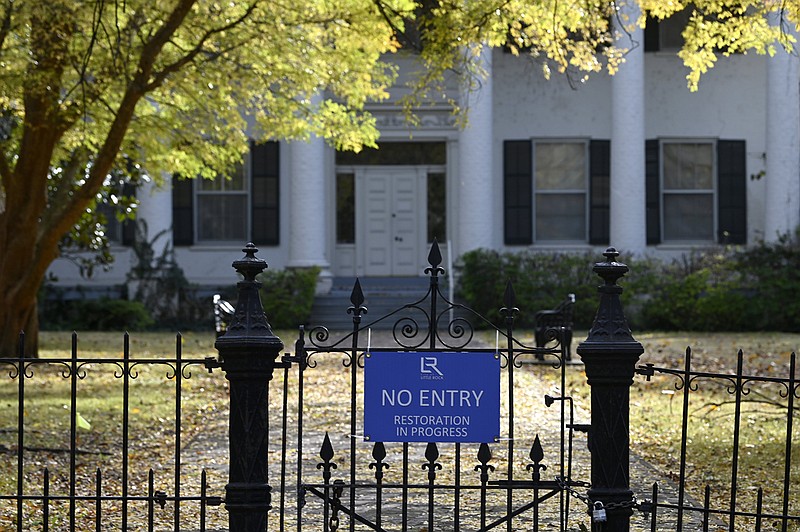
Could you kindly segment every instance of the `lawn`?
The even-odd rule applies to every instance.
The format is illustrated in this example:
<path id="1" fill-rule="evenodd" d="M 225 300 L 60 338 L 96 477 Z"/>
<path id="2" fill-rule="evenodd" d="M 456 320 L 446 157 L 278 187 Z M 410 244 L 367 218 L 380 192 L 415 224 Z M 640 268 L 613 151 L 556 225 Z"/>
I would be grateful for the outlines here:
<path id="1" fill-rule="evenodd" d="M 147 493 L 148 470 L 153 467 L 154 489 L 175 494 L 178 481 L 182 495 L 199 493 L 199 463 L 208 469 L 207 483 L 214 494 L 221 495 L 227 479 L 225 430 L 227 425 L 227 382 L 219 369 L 209 374 L 199 362 L 176 378 L 172 363 L 138 364 L 129 379 L 129 442 L 127 452 L 120 447 L 124 380 L 118 366 L 86 364 L 75 380 L 64 365 L 35 366 L 31 377 L 24 380 L 26 399 L 24 411 L 27 491 L 43 493 L 43 467 L 48 467 L 51 493 L 70 490 L 70 389 L 74 380 L 77 387 L 76 478 L 75 493 L 92 494 L 100 467 L 104 494 L 120 490 L 123 477 L 117 465 L 125 451 L 130 461 L 127 486 L 130 492 Z M 646 347 L 641 362 L 682 369 L 685 348 L 692 345 L 694 370 L 735 373 L 738 349 L 744 352 L 744 374 L 787 376 L 790 354 L 800 343 L 800 335 L 766 333 L 744 334 L 666 334 L 646 333 L 634 335 Z M 730 502 L 733 399 L 725 387 L 703 382 L 691 393 L 687 475 L 688 496 L 701 502 L 708 484 L 713 505 L 726 509 Z M 758 485 L 764 487 L 764 509 L 780 508 L 787 411 L 771 403 L 775 390 L 755 388 L 743 405 L 737 497 L 737 506 L 754 511 Z M 633 452 L 655 466 L 661 481 L 676 477 L 679 467 L 683 390 L 676 389 L 674 377 L 654 377 L 651 383 L 637 375 L 631 393 L 631 436 Z M 0 494 L 16 493 L 17 401 L 19 379 L 0 380 Z M 342 416 L 342 405 L 334 399 L 347 373 L 338 361 L 328 362 L 341 370 L 310 375 L 307 390 L 316 405 L 308 411 L 308 425 L 331 425 L 330 420 Z M 175 359 L 176 337 L 168 334 L 139 333 L 130 338 L 130 357 L 139 360 Z M 118 333 L 90 333 L 79 336 L 78 353 L 81 358 L 123 360 L 123 339 Z M 520 396 L 522 405 L 542 402 L 531 390 L 548 389 L 557 373 L 540 366 L 523 366 L 518 373 L 519 384 L 530 394 Z M 589 392 L 581 364 L 569 366 L 567 389 L 576 402 L 578 423 L 589 420 Z M 198 360 L 215 355 L 213 334 L 187 334 L 179 339 L 184 359 Z M 64 333 L 42 333 L 42 357 L 69 358 L 71 336 Z M 175 476 L 176 415 L 178 386 L 181 394 L 181 476 Z M 24 528 L 41 530 L 42 508 L 32 501 L 25 503 L 30 517 Z M 65 529 L 65 502 L 52 502 L 52 530 Z M 10 501 L 0 501 L 0 530 L 10 529 L 15 508 Z M 208 527 L 224 526 L 228 517 L 223 509 L 208 509 Z M 800 446 L 795 445 L 792 454 L 792 484 L 800 486 Z M 133 529 L 147 515 L 145 503 L 128 508 Z M 89 502 L 76 505 L 78 516 L 90 523 L 97 507 Z M 180 511 L 195 520 L 200 508 L 195 501 L 183 501 Z M 790 504 L 791 514 L 800 514 L 800 489 L 793 488 Z M 640 500 L 652 479 L 632 478 Z M 173 517 L 162 512 L 154 518 L 155 529 L 164 529 Z M 123 513 L 121 505 L 110 502 L 102 504 L 103 515 Z M 295 332 L 278 332 L 290 348 Z M 794 423 L 794 441 L 800 441 L 800 423 Z M 740 520 L 741 529 L 752 529 L 745 520 Z M 587 334 L 575 333 L 576 344 Z M 283 380 L 278 374 L 273 386 L 279 386 Z M 522 406 L 517 415 L 528 415 Z M 326 374 L 336 378 L 318 378 Z"/>

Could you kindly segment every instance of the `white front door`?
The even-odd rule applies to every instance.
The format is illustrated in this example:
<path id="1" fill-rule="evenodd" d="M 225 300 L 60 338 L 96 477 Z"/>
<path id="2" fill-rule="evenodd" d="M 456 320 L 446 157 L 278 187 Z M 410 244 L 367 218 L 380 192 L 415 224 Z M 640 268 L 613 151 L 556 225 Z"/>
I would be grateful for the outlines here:
<path id="1" fill-rule="evenodd" d="M 418 170 L 413 168 L 366 168 L 360 177 L 361 188 L 363 195 L 359 204 L 364 205 L 364 216 L 358 233 L 362 238 L 356 240 L 363 243 L 363 256 L 364 274 L 368 276 L 392 276 L 419 275 L 418 267 L 422 214 L 426 212 L 424 202 L 421 196 L 420 174 Z"/>

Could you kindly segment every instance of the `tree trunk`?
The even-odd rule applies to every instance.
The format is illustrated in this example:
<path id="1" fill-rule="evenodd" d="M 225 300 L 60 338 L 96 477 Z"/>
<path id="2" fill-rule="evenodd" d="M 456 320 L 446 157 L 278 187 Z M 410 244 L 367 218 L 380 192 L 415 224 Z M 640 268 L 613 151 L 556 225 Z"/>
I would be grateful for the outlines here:
<path id="1" fill-rule="evenodd" d="M 197 0 L 179 0 L 154 34 L 144 43 L 134 76 L 128 83 L 101 144 L 87 161 L 92 163 L 87 177 L 78 185 L 50 180 L 49 167 L 63 163 L 54 156 L 65 132 L 80 118 L 69 106 L 62 106 L 63 75 L 71 60 L 70 44 L 76 24 L 72 18 L 77 12 L 70 9 L 68 0 L 43 3 L 49 9 L 36 11 L 30 22 L 32 60 L 29 67 L 30 83 L 24 83 L 24 115 L 17 153 L 12 166 L 0 156 L 0 168 L 3 204 L 0 208 L 0 357 L 19 356 L 19 332 L 26 331 L 24 355 L 32 357 L 37 356 L 38 340 L 37 293 L 50 265 L 59 253 L 59 242 L 80 218 L 82 212 L 93 202 L 114 165 L 138 103 L 146 93 L 163 85 L 172 71 L 193 60 L 199 48 L 171 66 L 154 73 L 154 68 L 161 53 L 194 5 Z M 67 186 L 71 191 L 70 200 L 48 204 L 48 186 Z"/>
<path id="2" fill-rule="evenodd" d="M 19 334 L 25 332 L 24 355 L 30 357 L 37 357 L 38 337 L 37 296 L 48 267 L 58 253 L 57 244 L 46 243 L 37 237 L 37 232 L 41 230 L 36 221 L 36 216 L 40 217 L 45 208 L 44 204 L 31 206 L 25 191 L 13 190 L 13 195 L 7 188 L 6 211 L 0 219 L 0 303 L 0 357 L 16 357 L 19 353 Z M 17 174 L 14 179 L 35 179 L 35 173 Z"/>
<path id="3" fill-rule="evenodd" d="M 2 326 L 0 333 L 0 358 L 17 357 L 20 353 L 20 333 L 24 333 L 24 356 L 33 358 L 38 357 L 38 335 L 39 329 L 36 297 L 26 301 L 16 301 L 6 300 L 0 315 Z"/>

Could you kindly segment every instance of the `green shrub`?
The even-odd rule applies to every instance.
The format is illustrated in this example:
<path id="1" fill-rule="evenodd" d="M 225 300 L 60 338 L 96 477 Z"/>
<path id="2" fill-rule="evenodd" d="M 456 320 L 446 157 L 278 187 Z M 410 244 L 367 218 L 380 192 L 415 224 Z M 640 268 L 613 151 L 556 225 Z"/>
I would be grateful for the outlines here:
<path id="1" fill-rule="evenodd" d="M 647 303 L 642 310 L 642 324 L 647 329 L 722 331 L 746 331 L 759 330 L 800 331 L 800 246 L 796 240 L 786 237 L 775 243 L 760 243 L 750 248 L 709 251 L 693 254 L 686 260 L 663 266 L 657 282 L 651 287 Z"/>
<path id="2" fill-rule="evenodd" d="M 796 233 L 793 237 L 785 236 L 773 243 L 763 243 L 738 252 L 732 267 L 741 272 L 743 290 L 748 294 L 753 296 L 749 298 L 755 328 L 762 330 L 774 330 L 790 332 L 800 332 L 800 240 Z"/>
<path id="3" fill-rule="evenodd" d="M 596 288 L 600 281 L 592 271 L 593 264 L 603 258 L 594 254 L 536 253 L 528 251 L 519 253 L 500 253 L 496 251 L 479 249 L 463 254 L 455 268 L 459 274 L 458 297 L 467 305 L 489 319 L 498 326 L 502 323 L 499 308 L 503 306 L 503 298 L 507 281 L 512 282 L 516 298 L 516 305 L 520 310 L 516 324 L 520 327 L 532 327 L 535 311 L 556 307 L 570 292 L 576 295 L 575 316 L 575 328 L 587 328 L 591 325 L 597 306 Z"/>
<path id="4" fill-rule="evenodd" d="M 149 311 L 141 302 L 115 299 L 85 300 L 82 311 L 89 330 L 124 330 L 139 331 L 144 330 L 152 326 L 154 322 Z"/>
<path id="5" fill-rule="evenodd" d="M 775 243 L 763 243 L 747 248 L 730 248 L 699 251 L 672 262 L 663 262 L 650 258 L 620 258 L 631 270 L 620 282 L 624 289 L 622 299 L 629 325 L 635 330 L 674 330 L 741 331 L 759 330 L 800 331 L 800 239 L 786 237 Z M 593 264 L 604 259 L 594 253 L 572 254 L 532 252 L 506 253 L 477 249 L 464 255 L 457 266 L 459 274 L 459 297 L 469 306 L 500 326 L 501 320 L 499 309 L 507 280 L 512 280 L 520 310 L 518 327 L 531 327 L 535 311 L 553 307 L 569 293 L 576 293 L 575 328 L 590 328 L 599 299 L 596 290 L 601 281 L 592 271 Z"/>
<path id="6" fill-rule="evenodd" d="M 213 325 L 211 298 L 198 296 L 198 287 L 189 282 L 175 258 L 172 242 L 168 239 L 159 253 L 154 247 L 156 242 L 164 235 L 165 231 L 158 232 L 151 240 L 148 236 L 148 226 L 144 220 L 137 220 L 135 225 L 136 233 L 131 249 L 136 260 L 128 275 L 128 287 L 131 299 L 142 302 L 150 312 L 158 329 L 171 331 L 202 330 L 210 330 Z"/>
<path id="7" fill-rule="evenodd" d="M 149 311 L 141 302 L 117 299 L 101 298 L 97 299 L 69 300 L 49 302 L 42 314 L 42 328 L 54 330 L 129 331 L 141 331 L 149 328 L 155 323 Z"/>
<path id="8" fill-rule="evenodd" d="M 753 308 L 743 288 L 741 273 L 734 268 L 733 255 L 705 253 L 694 256 L 690 265 L 675 263 L 663 265 L 657 280 L 649 289 L 648 298 L 641 310 L 640 321 L 647 329 L 719 331 L 724 330 L 746 330 L 752 327 Z"/>
<path id="9" fill-rule="evenodd" d="M 310 318 L 316 289 L 317 280 L 320 270 L 317 266 L 312 268 L 288 268 L 281 270 L 268 270 L 258 276 L 258 280 L 262 283 L 261 292 L 262 303 L 269 322 L 274 329 L 293 329 L 302 324 L 307 324 Z"/>

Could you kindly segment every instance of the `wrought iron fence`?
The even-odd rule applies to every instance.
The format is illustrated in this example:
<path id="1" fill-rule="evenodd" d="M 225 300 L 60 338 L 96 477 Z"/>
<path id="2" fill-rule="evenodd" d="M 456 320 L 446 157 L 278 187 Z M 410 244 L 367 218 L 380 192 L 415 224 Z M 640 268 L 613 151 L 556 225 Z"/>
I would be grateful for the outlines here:
<path id="1" fill-rule="evenodd" d="M 16 428 L 4 427 L 3 462 L 0 521 L 1 530 L 120 530 L 207 529 L 209 508 L 221 505 L 221 497 L 209 491 L 208 471 L 182 465 L 182 452 L 186 452 L 186 436 L 198 432 L 198 413 L 193 413 L 193 423 L 188 429 L 185 422 L 187 395 L 208 399 L 205 388 L 221 387 L 220 379 L 195 373 L 206 368 L 207 360 L 183 358 L 181 336 L 177 335 L 174 356 L 166 358 L 133 355 L 128 334 L 124 335 L 120 357 L 81 356 L 77 334 L 73 333 L 70 357 L 29 358 L 23 350 L 25 336 L 21 336 L 17 358 L 0 358 L 4 379 L 0 384 L 0 396 L 8 414 L 16 407 Z M 143 402 L 142 390 L 146 386 L 159 403 Z M 187 383 L 203 380 L 187 391 Z M 55 420 L 50 426 L 44 420 Z M 155 456 L 149 449 L 157 448 Z"/>
<path id="2" fill-rule="evenodd" d="M 179 334 L 173 356 L 151 357 L 133 353 L 127 333 L 119 357 L 83 355 L 73 334 L 70 357 L 29 359 L 21 349 L 16 356 L 0 358 L 0 403 L 17 425 L 0 428 L 0 453 L 11 458 L 0 463 L 0 529 L 18 530 L 194 530 L 226 529 L 238 532 L 277 530 L 493 530 L 542 529 L 575 530 L 585 521 L 597 532 L 628 532 L 635 511 L 638 530 L 799 530 L 795 415 L 800 395 L 793 354 L 788 375 L 748 374 L 740 351 L 735 373 L 707 372 L 692 367 L 692 350 L 687 350 L 683 370 L 636 364 L 644 349 L 630 333 L 620 301 L 618 280 L 628 270 L 611 248 L 593 269 L 603 279 L 597 316 L 586 340 L 578 346 L 591 398 L 591 424 L 575 422 L 572 399 L 565 388 L 566 356 L 560 344 L 564 331 L 551 330 L 551 347 L 530 347 L 518 338 L 514 325 L 517 310 L 510 286 L 503 299 L 504 328 L 495 329 L 494 351 L 502 362 L 504 393 L 503 433 L 498 441 L 466 444 L 433 442 L 371 442 L 361 432 L 364 358 L 387 348 L 397 352 L 486 351 L 487 346 L 473 346 L 473 321 L 482 319 L 439 293 L 440 258 L 435 244 L 429 257 L 430 290 L 425 297 L 368 323 L 358 283 L 351 297 L 352 331 L 334 339 L 324 327 L 301 332 L 291 354 L 273 333 L 260 304 L 256 275 L 266 267 L 250 244 L 234 266 L 242 275 L 237 306 L 225 335 L 216 339 L 218 357 L 184 358 Z M 678 470 L 669 486 L 658 479 L 645 493 L 631 489 L 630 388 L 637 373 L 649 380 L 671 380 L 681 399 Z M 693 398 L 700 387 L 720 383 L 731 412 L 730 470 L 724 505 L 710 484 L 698 503 L 689 473 Z M 744 409 L 754 397 L 766 397 L 781 410 L 785 435 L 775 454 L 783 456 L 772 486 L 758 489 L 752 508 L 743 506 L 740 470 L 749 448 L 744 439 L 753 426 Z M 532 436 L 539 420 L 519 417 L 517 398 L 523 362 L 538 362 L 539 354 L 547 359 L 541 369 L 557 372 L 555 392 L 542 398 L 546 408 L 555 405 L 556 445 L 519 433 L 523 425 Z M 318 401 L 342 399 L 342 422 L 316 419 L 308 396 L 310 387 L 328 387 L 331 376 L 341 377 L 343 387 Z M 575 432 L 588 432 L 591 468 L 590 481 L 572 477 Z M 230 435 L 219 455 L 223 468 L 214 467 L 207 441 L 193 448 L 189 440 L 206 432 Z M 370 326 L 379 320 L 394 320 L 391 346 L 371 344 Z M 64 415 L 50 427 L 37 421 L 39 405 L 63 410 Z M 206 457 L 187 464 L 187 451 Z M 119 430 L 102 430 L 101 421 Z M 211 511 L 224 503 L 226 513 Z M 199 402 L 216 411 L 202 411 Z"/>
<path id="3" fill-rule="evenodd" d="M 640 365 L 636 372 L 648 381 L 662 377 L 661 382 L 671 383 L 681 395 L 679 450 L 676 484 L 677 493 L 670 497 L 664 497 L 662 484 L 654 483 L 646 509 L 650 514 L 651 530 L 660 530 L 659 525 L 682 530 L 699 525 L 704 530 L 779 530 L 783 532 L 800 529 L 800 474 L 792 469 L 792 457 L 800 458 L 794 446 L 795 420 L 800 389 L 796 374 L 796 355 L 791 353 L 788 369 L 779 375 L 751 374 L 745 373 L 744 354 L 740 349 L 736 357 L 737 363 L 735 373 L 701 371 L 692 367 L 692 349 L 687 347 L 683 369 L 656 367 L 652 364 Z M 687 466 L 692 458 L 691 443 L 700 436 L 697 428 L 693 439 L 689 433 L 692 426 L 703 422 L 702 408 L 718 411 L 713 424 L 728 424 L 730 439 L 730 456 L 717 456 L 719 460 L 730 464 L 728 482 L 715 493 L 709 483 L 704 486 L 690 477 Z M 773 457 L 781 466 L 778 471 L 770 471 L 771 483 L 765 486 L 744 486 L 739 482 L 743 454 L 751 451 L 756 445 L 743 443 L 745 437 L 754 433 L 756 442 L 762 447 L 771 444 L 758 436 L 759 424 L 769 421 L 763 417 L 769 408 L 783 417 L 784 435 L 782 443 Z M 748 507 L 743 504 L 741 491 L 754 489 L 757 494 L 753 505 Z M 703 493 L 702 501 L 688 496 L 687 485 L 693 481 Z M 697 394 L 701 387 L 723 397 L 709 405 L 708 395 Z M 749 405 L 757 405 L 758 419 L 744 409 Z M 728 406 L 728 412 L 719 412 L 720 408 Z M 721 504 L 720 498 L 727 498 L 727 504 Z M 770 504 L 765 506 L 765 493 Z M 697 404 L 701 396 L 705 402 Z M 693 517 L 694 524 L 686 524 Z"/>
<path id="4" fill-rule="evenodd" d="M 501 312 L 505 319 L 505 328 L 501 330 L 467 308 L 449 301 L 439 290 L 436 246 L 429 258 L 430 289 L 425 295 L 387 315 L 362 323 L 366 310 L 360 284 L 356 281 L 348 310 L 353 316 L 353 331 L 334 337 L 322 326 L 300 334 L 293 357 L 284 357 L 284 362 L 293 364 L 292 387 L 297 390 L 295 408 L 284 410 L 281 441 L 296 440 L 294 456 L 287 458 L 285 446 L 281 452 L 280 529 L 288 525 L 286 516 L 294 511 L 290 524 L 298 530 L 464 530 L 515 530 L 522 526 L 567 530 L 585 515 L 585 507 L 571 508 L 567 489 L 587 485 L 572 476 L 574 420 L 570 397 L 564 397 L 565 349 L 559 341 L 564 330 L 551 329 L 549 347 L 527 347 L 515 334 L 516 303 L 511 285 L 506 291 Z M 362 388 L 367 360 L 385 352 L 407 358 L 422 353 L 457 352 L 465 361 L 489 350 L 498 358 L 504 390 L 501 433 L 492 443 L 455 443 L 445 438 L 425 443 L 372 441 L 363 430 Z M 517 406 L 520 385 L 514 380 L 525 364 L 538 361 L 545 360 L 540 367 L 552 370 L 556 388 L 552 395 L 535 398 L 543 405 L 538 418 L 518 417 Z M 346 432 L 346 438 L 336 438 L 339 449 L 318 420 L 309 428 L 307 418 L 322 401 L 338 400 L 343 411 L 338 432 Z M 329 395 L 314 402 L 306 396 L 306 380 L 326 381 Z M 371 328 L 388 319 L 391 336 L 378 346 L 372 341 Z M 536 431 L 547 423 L 544 418 L 551 417 L 557 440 L 543 445 Z M 476 342 L 475 322 L 482 321 L 494 334 L 494 342 Z M 292 480 L 299 491 L 296 501 L 284 498 L 287 467 L 294 472 Z M 338 387 L 331 386 L 331 378 L 339 374 Z M 550 412 L 543 411 L 557 402 L 559 406 Z M 334 421 L 328 420 L 327 426 L 337 431 Z M 290 375 L 285 367 L 284 386 Z M 286 419 L 291 409 L 292 425 Z"/>

